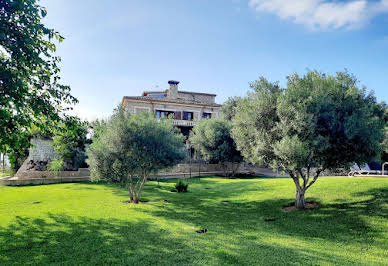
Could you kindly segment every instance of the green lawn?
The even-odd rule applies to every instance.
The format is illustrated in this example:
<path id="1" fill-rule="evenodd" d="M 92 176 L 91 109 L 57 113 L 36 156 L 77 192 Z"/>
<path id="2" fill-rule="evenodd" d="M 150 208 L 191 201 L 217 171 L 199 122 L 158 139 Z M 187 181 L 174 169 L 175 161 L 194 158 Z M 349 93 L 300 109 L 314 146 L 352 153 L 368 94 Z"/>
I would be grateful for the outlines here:
<path id="1" fill-rule="evenodd" d="M 88 264 L 166 265 L 177 264 L 193 265 L 204 264 L 227 264 L 250 265 L 255 264 L 276 265 L 293 264 L 316 265 L 362 265 L 388 265 L 388 179 L 368 178 L 322 178 L 308 191 L 307 198 L 321 203 L 320 209 L 286 213 L 282 212 L 282 206 L 293 201 L 294 191 L 291 179 L 260 178 L 231 180 L 212 178 L 190 181 L 189 192 L 184 194 L 170 192 L 174 181 L 162 182 L 160 188 L 155 181 L 146 185 L 143 198 L 149 202 L 137 205 L 123 204 L 128 195 L 124 189 L 113 185 L 85 183 L 22 187 L 0 187 L 0 265 L 11 264 L 65 264 L 69 265 Z M 207 234 L 198 234 L 194 231 L 204 228 L 208 229 Z M 274 222 L 266 222 L 265 218 L 276 218 Z"/>

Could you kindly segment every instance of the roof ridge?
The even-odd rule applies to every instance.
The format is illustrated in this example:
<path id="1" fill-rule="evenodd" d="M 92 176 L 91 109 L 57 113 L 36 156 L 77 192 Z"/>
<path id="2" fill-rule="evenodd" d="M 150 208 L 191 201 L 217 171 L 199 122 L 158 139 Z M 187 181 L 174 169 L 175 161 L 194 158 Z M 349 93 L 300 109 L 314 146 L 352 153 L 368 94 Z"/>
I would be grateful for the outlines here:
<path id="1" fill-rule="evenodd" d="M 201 105 L 207 105 L 217 107 L 223 106 L 222 105 L 215 103 L 207 103 L 196 101 L 185 99 L 180 99 L 162 98 L 158 98 L 147 96 L 124 96 L 123 99 L 133 99 L 150 101 L 163 102 L 168 102 L 183 103 Z"/>

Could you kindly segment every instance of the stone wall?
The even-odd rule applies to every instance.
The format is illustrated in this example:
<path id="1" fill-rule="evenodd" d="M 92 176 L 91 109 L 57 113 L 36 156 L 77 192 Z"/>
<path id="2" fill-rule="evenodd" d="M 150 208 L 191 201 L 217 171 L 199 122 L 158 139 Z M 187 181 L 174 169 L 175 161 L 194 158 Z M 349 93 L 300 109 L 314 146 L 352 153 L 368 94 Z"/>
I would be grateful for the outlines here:
<path id="1" fill-rule="evenodd" d="M 31 141 L 32 146 L 29 151 L 29 155 L 27 160 L 40 161 L 49 161 L 55 158 L 59 158 L 59 157 L 56 153 L 51 145 L 52 141 L 52 140 L 37 138 L 32 138 Z"/>
<path id="2" fill-rule="evenodd" d="M 29 155 L 22 165 L 18 170 L 15 176 L 24 176 L 26 171 L 27 172 L 43 172 L 41 171 L 26 170 L 30 167 L 29 163 L 30 161 L 39 162 L 48 162 L 53 159 L 56 158 L 60 158 L 60 156 L 56 153 L 51 145 L 52 141 L 53 140 L 38 138 L 32 138 L 30 142 L 31 142 L 32 146 L 29 150 Z"/>
<path id="3" fill-rule="evenodd" d="M 193 164 L 179 164 L 174 167 L 160 172 L 151 179 L 155 179 L 159 178 L 161 179 L 176 178 L 186 178 L 204 176 L 211 176 L 218 175 L 222 176 L 224 173 L 224 169 L 222 164 L 204 164 L 197 163 Z M 242 163 L 237 166 L 235 163 L 233 166 L 236 174 L 248 174 L 254 176 L 260 176 L 275 177 L 286 176 L 279 173 L 275 173 L 272 169 L 266 168 L 259 168 L 247 163 Z M 227 171 L 229 174 L 232 170 L 232 165 L 230 162 L 227 166 Z"/>
<path id="4" fill-rule="evenodd" d="M 88 168 L 81 168 L 77 171 L 61 171 L 57 172 L 49 171 L 18 171 L 16 175 L 14 176 L 20 179 L 31 179 L 52 178 L 57 178 L 78 177 L 88 177 L 90 176 L 90 172 Z"/>
<path id="5" fill-rule="evenodd" d="M 215 103 L 215 96 L 203 94 L 190 93 L 186 93 L 178 92 L 178 98 L 180 99 L 184 99 L 192 101 L 194 101 L 202 103 Z"/>

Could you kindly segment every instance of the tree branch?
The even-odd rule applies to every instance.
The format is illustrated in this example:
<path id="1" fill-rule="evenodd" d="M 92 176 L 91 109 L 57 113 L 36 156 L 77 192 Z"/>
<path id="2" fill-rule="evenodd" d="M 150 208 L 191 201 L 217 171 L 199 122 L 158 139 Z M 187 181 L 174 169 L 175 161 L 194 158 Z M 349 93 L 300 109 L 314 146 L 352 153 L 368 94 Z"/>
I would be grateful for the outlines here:
<path id="1" fill-rule="evenodd" d="M 324 169 L 318 169 L 313 179 L 310 183 L 306 188 L 306 190 L 314 184 L 318 178 L 320 174 Z"/>

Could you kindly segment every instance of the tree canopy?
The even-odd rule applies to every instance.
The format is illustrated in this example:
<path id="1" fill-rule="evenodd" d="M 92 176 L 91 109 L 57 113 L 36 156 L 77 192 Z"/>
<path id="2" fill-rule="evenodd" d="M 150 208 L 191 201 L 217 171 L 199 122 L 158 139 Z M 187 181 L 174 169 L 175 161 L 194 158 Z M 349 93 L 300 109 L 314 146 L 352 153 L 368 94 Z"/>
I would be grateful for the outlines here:
<path id="1" fill-rule="evenodd" d="M 232 126 L 231 122 L 220 118 L 214 118 L 212 119 L 208 119 L 197 121 L 196 125 L 193 129 L 190 136 L 190 141 L 194 146 L 195 149 L 201 154 L 202 158 L 211 163 L 220 163 L 224 165 L 225 173 L 226 174 L 227 163 L 232 163 L 232 174 L 233 176 L 235 171 L 233 163 L 238 163 L 242 161 L 242 157 L 240 153 L 236 148 L 236 144 L 231 136 L 231 130 Z"/>
<path id="2" fill-rule="evenodd" d="M 155 173 L 163 169 L 173 166 L 184 159 L 185 153 L 183 140 L 184 138 L 173 125 L 169 119 L 162 119 L 158 122 L 151 113 L 143 113 L 135 115 L 131 115 L 122 108 L 120 106 L 110 119 L 104 123 L 99 123 L 98 133 L 93 138 L 93 142 L 89 147 L 87 151 L 88 157 L 87 161 L 90 166 L 92 180 L 106 180 L 120 183 L 127 186 L 130 194 L 130 202 L 139 202 L 143 186 L 151 174 Z M 134 178 L 138 180 L 134 184 Z"/>
<path id="3" fill-rule="evenodd" d="M 55 56 L 56 48 L 55 41 L 61 42 L 63 38 L 58 32 L 43 25 L 41 20 L 47 15 L 46 9 L 38 5 L 36 0 L 0 0 L 0 152 L 10 152 L 21 149 L 29 144 L 28 138 L 31 125 L 44 128 L 51 121 L 59 121 L 63 112 L 68 109 L 64 107 L 78 102 L 70 93 L 70 87 L 60 84 L 59 67 L 60 57 Z"/>
<path id="4" fill-rule="evenodd" d="M 245 159 L 255 164 L 265 164 L 284 169 L 291 177 L 295 183 L 297 194 L 296 204 L 298 208 L 305 208 L 305 192 L 317 179 L 324 170 L 348 167 L 353 163 L 363 164 L 379 156 L 382 150 L 384 124 L 383 120 L 384 110 L 377 102 L 372 93 L 367 93 L 365 88 L 359 88 L 357 79 L 353 76 L 346 72 L 340 72 L 333 76 L 310 70 L 306 75 L 302 76 L 295 74 L 287 78 L 287 86 L 284 90 L 276 83 L 272 83 L 263 78 L 251 84 L 252 91 L 238 104 L 232 132 L 234 138 Z"/>
<path id="5" fill-rule="evenodd" d="M 221 116 L 226 120 L 231 121 L 234 117 L 236 113 L 236 108 L 238 104 L 238 103 L 241 99 L 241 97 L 237 97 L 229 97 L 226 102 L 224 102 L 221 108 Z"/>
<path id="6" fill-rule="evenodd" d="M 60 123 L 58 125 L 53 131 L 53 141 L 52 145 L 57 154 L 59 155 L 65 164 L 65 168 L 72 169 L 77 169 L 82 166 L 85 162 L 86 156 L 85 150 L 86 144 L 90 143 L 90 139 L 88 139 L 88 129 L 89 131 L 88 123 L 80 120 L 78 117 L 68 117 L 67 119 Z"/>

